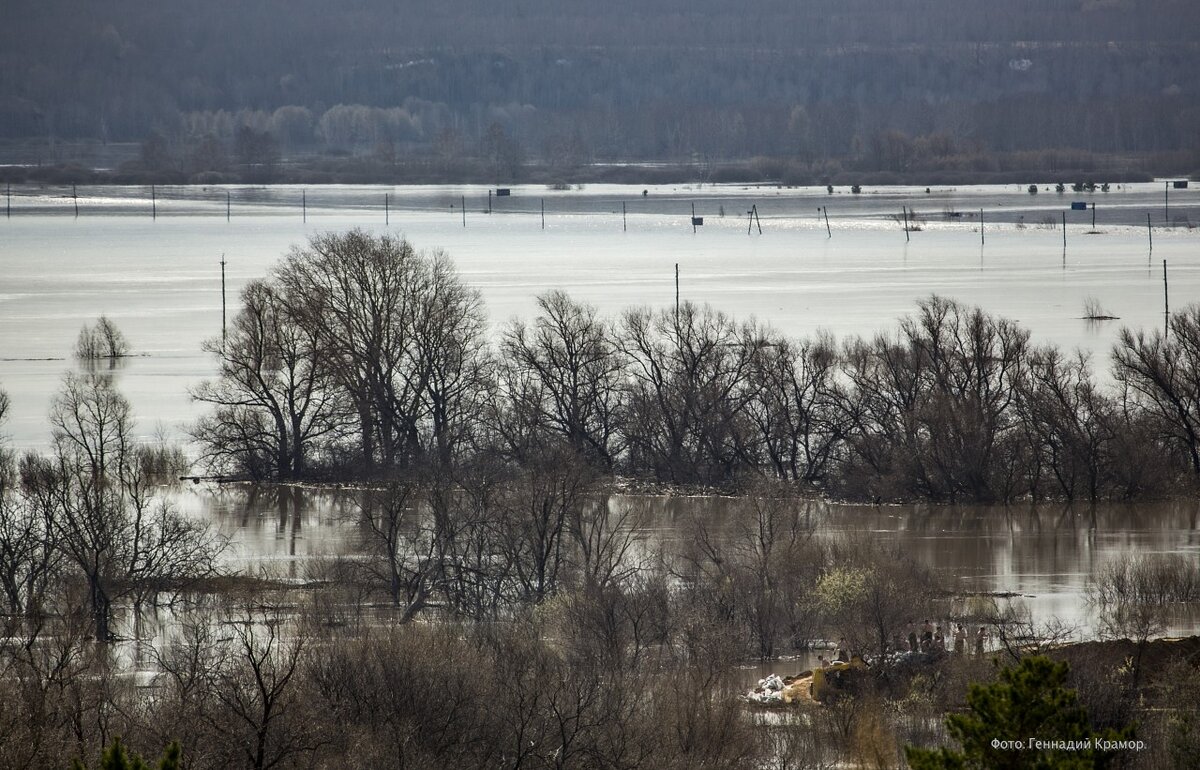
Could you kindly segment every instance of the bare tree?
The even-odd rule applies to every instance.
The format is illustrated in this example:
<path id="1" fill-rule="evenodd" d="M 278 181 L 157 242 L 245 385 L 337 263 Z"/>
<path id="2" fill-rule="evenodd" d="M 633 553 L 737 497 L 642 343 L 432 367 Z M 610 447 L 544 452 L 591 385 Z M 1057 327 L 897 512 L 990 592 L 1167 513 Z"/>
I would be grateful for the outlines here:
<path id="1" fill-rule="evenodd" d="M 265 770 L 284 765 L 316 750 L 322 742 L 315 730 L 315 722 L 305 709 L 300 680 L 306 636 L 299 634 L 286 635 L 285 622 L 273 617 L 260 618 L 249 613 L 232 625 L 232 638 L 222 646 L 223 658 L 215 674 L 214 693 L 222 708 L 206 715 L 213 728 L 233 750 L 228 758 L 254 770 Z"/>
<path id="2" fill-rule="evenodd" d="M 217 471 L 247 475 L 253 478 L 296 478 L 306 475 L 312 454 L 335 443 L 347 427 L 340 391 L 336 388 L 331 359 L 321 347 L 315 331 L 300 324 L 291 310 L 294 302 L 273 285 L 256 280 L 242 291 L 242 309 L 234 319 L 228 337 L 207 342 L 205 348 L 220 357 L 221 368 L 218 380 L 204 382 L 192 392 L 193 399 L 216 406 L 215 411 L 201 419 L 192 432 L 201 445 L 204 457 Z"/>
<path id="3" fill-rule="evenodd" d="M 1135 404 L 1152 415 L 1160 425 L 1163 437 L 1172 451 L 1177 453 L 1194 475 L 1200 476 L 1200 305 L 1192 305 L 1180 312 L 1172 314 L 1169 323 L 1171 334 L 1169 338 L 1159 331 L 1149 333 L 1123 328 L 1112 354 L 1114 375 L 1133 397 Z"/>
<path id="4" fill-rule="evenodd" d="M 836 346 L 831 337 L 824 335 L 812 340 L 795 341 L 773 334 L 767 343 L 758 347 L 744 385 L 752 395 L 747 404 L 747 413 L 757 429 L 764 457 L 774 474 L 781 478 L 816 483 L 822 481 L 840 451 L 844 432 L 843 417 L 833 396 L 838 362 Z"/>
<path id="5" fill-rule="evenodd" d="M 743 387 L 754 350 L 762 344 L 751 327 L 740 328 L 722 313 L 685 302 L 677 312 L 636 309 L 624 314 L 620 335 L 621 345 L 630 362 L 626 440 L 629 447 L 631 465 L 649 470 L 660 478 L 676 482 L 729 483 L 741 469 L 756 465 L 750 449 L 750 429 L 744 414 L 745 403 L 754 395 Z"/>
<path id="6" fill-rule="evenodd" d="M 573 301 L 564 291 L 552 291 L 536 298 L 540 314 L 530 325 L 516 321 L 504 332 L 500 346 L 502 390 L 510 412 L 508 422 L 518 423 L 505 432 L 508 444 L 520 451 L 526 442 L 546 440 L 539 434 L 549 433 L 565 440 L 574 450 L 604 468 L 612 468 L 621 449 L 619 430 L 621 418 L 622 357 L 607 322 L 599 318 L 594 307 Z"/>
<path id="7" fill-rule="evenodd" d="M 357 417 L 362 459 L 369 469 L 400 467 L 432 457 L 444 462 L 464 447 L 488 398 L 490 374 L 483 334 L 484 320 L 479 294 L 465 286 L 444 254 L 419 255 L 409 242 L 357 231 L 314 236 L 305 248 L 296 248 L 276 273 L 301 323 L 320 344 Z"/>
<path id="8" fill-rule="evenodd" d="M 155 591 L 171 589 L 215 571 L 215 559 L 223 544 L 201 524 L 184 518 L 152 494 L 154 480 L 147 471 L 144 452 L 132 443 L 132 417 L 129 405 L 105 377 L 68 375 L 52 406 L 51 421 L 54 428 L 54 452 L 50 457 L 28 459 L 22 466 L 23 482 L 53 531 L 54 543 L 66 562 L 85 582 L 97 640 L 112 639 L 113 602 L 124 597 L 139 599 Z"/>

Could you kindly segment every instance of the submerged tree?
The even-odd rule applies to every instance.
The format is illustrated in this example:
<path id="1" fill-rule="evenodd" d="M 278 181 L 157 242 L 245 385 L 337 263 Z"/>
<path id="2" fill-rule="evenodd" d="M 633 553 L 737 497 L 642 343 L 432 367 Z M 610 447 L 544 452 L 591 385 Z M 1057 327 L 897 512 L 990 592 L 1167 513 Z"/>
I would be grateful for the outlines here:
<path id="1" fill-rule="evenodd" d="M 471 442 L 490 389 L 490 361 L 486 353 L 483 310 L 478 292 L 466 286 L 444 254 L 419 254 L 409 242 L 387 236 L 375 237 L 357 229 L 348 233 L 315 235 L 306 247 L 295 249 L 276 272 L 276 280 L 288 298 L 298 324 L 314 338 L 355 415 L 361 458 L 367 469 L 394 468 L 432 460 L 445 463 Z"/>
<path id="2" fill-rule="evenodd" d="M 201 419 L 193 431 L 210 466 L 222 472 L 246 475 L 256 479 L 272 478 L 289 479 L 304 476 L 315 453 L 335 442 L 346 430 L 344 399 L 332 372 L 333 360 L 324 352 L 314 330 L 298 322 L 291 301 L 276 285 L 256 280 L 242 291 L 242 309 L 234 319 L 227 338 L 208 341 L 205 348 L 220 357 L 220 378 L 202 383 L 192 394 L 195 400 L 215 405 L 215 410 Z"/>
<path id="3" fill-rule="evenodd" d="M 129 345 L 119 328 L 106 316 L 101 315 L 93 326 L 84 325 L 76 341 L 75 352 L 76 357 L 84 361 L 113 360 L 129 356 Z"/>
<path id="4" fill-rule="evenodd" d="M 83 580 L 97 640 L 112 639 L 113 602 L 128 597 L 137 601 L 155 592 L 175 590 L 189 580 L 213 574 L 221 543 L 202 524 L 186 519 L 153 494 L 152 456 L 133 441 L 131 408 L 108 379 L 95 375 L 68 375 L 52 406 L 51 420 L 54 430 L 54 451 L 47 457 L 29 456 L 22 465 L 22 480 L 33 505 L 45 519 L 55 547 L 72 573 Z"/>

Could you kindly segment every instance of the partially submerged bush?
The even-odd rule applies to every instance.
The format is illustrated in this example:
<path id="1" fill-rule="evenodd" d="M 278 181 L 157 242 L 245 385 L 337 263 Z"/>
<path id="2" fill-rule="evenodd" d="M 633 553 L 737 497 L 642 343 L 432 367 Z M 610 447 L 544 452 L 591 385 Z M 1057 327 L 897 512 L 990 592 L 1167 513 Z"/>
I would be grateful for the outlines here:
<path id="1" fill-rule="evenodd" d="M 129 345 L 123 334 L 115 324 L 102 314 L 93 326 L 85 325 L 81 330 L 76 342 L 75 353 L 77 358 L 87 361 L 93 361 L 105 359 L 112 360 L 129 356 Z"/>

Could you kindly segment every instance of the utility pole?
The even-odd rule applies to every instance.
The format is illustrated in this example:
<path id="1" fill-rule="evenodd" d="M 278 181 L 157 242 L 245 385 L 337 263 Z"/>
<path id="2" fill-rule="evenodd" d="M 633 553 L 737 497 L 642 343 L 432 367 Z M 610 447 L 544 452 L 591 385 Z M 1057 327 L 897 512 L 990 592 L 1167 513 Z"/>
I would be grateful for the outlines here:
<path id="1" fill-rule="evenodd" d="M 385 225 L 390 224 L 389 199 L 389 194 L 385 192 Z"/>
<path id="2" fill-rule="evenodd" d="M 461 198 L 462 222 L 463 227 L 466 228 L 466 219 L 465 198 L 464 194 Z"/>
<path id="3" fill-rule="evenodd" d="M 623 228 L 623 232 L 627 232 L 627 224 L 626 203 L 622 200 L 622 212 Z"/>
<path id="4" fill-rule="evenodd" d="M 156 194 L 155 187 L 152 183 L 151 187 L 152 199 L 152 219 L 156 221 Z"/>
<path id="5" fill-rule="evenodd" d="M 229 190 L 226 190 L 227 216 L 227 222 L 231 222 L 231 194 Z"/>
<path id="6" fill-rule="evenodd" d="M 1065 211 L 1063 211 L 1062 214 L 1063 243 L 1064 251 L 1065 251 L 1067 244 L 1067 227 Z"/>
<path id="7" fill-rule="evenodd" d="M 305 224 L 307 220 L 306 211 L 306 190 L 302 190 L 302 220 Z"/>
<path id="8" fill-rule="evenodd" d="M 224 252 L 222 253 L 220 265 L 221 267 L 221 290 L 222 312 L 222 341 L 224 346 L 227 337 L 226 318 L 226 285 L 225 268 L 226 264 Z"/>
<path id="9" fill-rule="evenodd" d="M 545 230 L 545 213 L 544 198 L 540 199 L 541 207 L 541 229 Z"/>
<path id="10" fill-rule="evenodd" d="M 904 230 L 906 237 L 906 242 L 910 241 L 908 221 L 908 214 L 906 206 L 902 206 L 902 210 Z"/>
<path id="11" fill-rule="evenodd" d="M 748 213 L 748 235 L 750 235 L 753 227 L 757 222 L 759 234 L 762 234 L 761 220 L 758 213 L 756 204 L 752 204 L 752 208 Z"/>
<path id="12" fill-rule="evenodd" d="M 822 209 L 827 229 L 827 237 L 831 239 L 832 235 L 831 228 L 828 215 L 827 206 L 823 206 Z"/>
<path id="13" fill-rule="evenodd" d="M 691 221 L 693 229 L 694 235 L 697 231 L 696 219 L 695 214 L 695 206 L 693 201 L 691 204 Z"/>
<path id="14" fill-rule="evenodd" d="M 74 183 L 72 186 L 72 194 L 74 206 L 74 214 L 75 218 L 78 218 L 79 214 L 78 198 L 77 197 L 76 185 Z"/>
<path id="15" fill-rule="evenodd" d="M 985 231 L 984 214 L 984 210 L 982 207 L 980 210 L 980 224 L 981 246 L 985 245 Z"/>
<path id="16" fill-rule="evenodd" d="M 680 304 L 679 279 L 679 264 L 675 262 L 675 314 L 676 322 L 678 323 Z"/>
<path id="17" fill-rule="evenodd" d="M 1169 298 L 1167 268 L 1167 260 L 1163 259 L 1163 266 L 1164 300 L 1164 342 L 1169 335 Z"/>

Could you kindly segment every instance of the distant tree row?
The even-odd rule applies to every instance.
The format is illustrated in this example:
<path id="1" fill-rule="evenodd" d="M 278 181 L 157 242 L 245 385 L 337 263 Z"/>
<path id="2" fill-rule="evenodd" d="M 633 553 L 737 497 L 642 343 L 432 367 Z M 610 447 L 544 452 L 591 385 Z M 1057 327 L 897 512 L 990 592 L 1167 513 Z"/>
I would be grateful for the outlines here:
<path id="1" fill-rule="evenodd" d="M 737 322 L 717 310 L 685 302 L 675 309 L 632 308 L 613 320 L 557 291 L 538 297 L 539 316 L 507 325 L 491 343 L 480 296 L 462 282 L 446 255 L 421 253 L 404 240 L 353 232 L 320 235 L 291 253 L 266 279 L 247 286 L 227 338 L 207 345 L 221 363 L 220 375 L 193 392 L 213 408 L 194 429 L 205 458 L 215 472 L 258 478 L 390 478 L 499 460 L 526 469 L 568 452 L 593 469 L 677 484 L 735 486 L 756 475 L 784 479 L 843 497 L 874 500 L 1007 501 L 1025 498 L 1102 499 L 1169 494 L 1200 477 L 1200 306 L 1173 313 L 1169 333 L 1124 330 L 1111 358 L 1117 389 L 1097 385 L 1087 356 L 1031 345 L 1028 332 L 1014 323 L 933 295 L 891 333 L 868 339 L 789 338 L 756 321 Z"/>
<path id="2" fill-rule="evenodd" d="M 136 142 L 156 132 L 182 144 L 211 135 L 228 144 L 242 126 L 270 132 L 288 156 L 305 144 L 329 151 L 371 152 L 382 143 L 395 143 L 400 156 L 434 153 L 448 133 L 473 152 L 496 123 L 532 157 L 558 163 L 563 155 L 615 159 L 747 158 L 761 155 L 862 161 L 876 154 L 872 143 L 891 130 L 915 137 L 943 134 L 993 153 L 1064 148 L 1113 155 L 1200 151 L 1195 124 L 1200 102 L 1194 79 L 1200 56 L 1186 31 L 1200 24 L 1200 10 L 1185 0 L 1014 2 L 1000 11 L 984 0 L 940 0 L 889 6 L 873 2 L 767 2 L 744 14 L 715 3 L 573 4 L 568 13 L 541 0 L 509 15 L 494 4 L 471 2 L 447 10 L 360 0 L 346 13 L 327 19 L 310 0 L 294 5 L 273 0 L 250 7 L 222 1 L 199 10 L 168 6 L 150 11 L 130 0 L 118 0 L 80 15 L 67 0 L 35 4 L 23 0 L 0 34 L 0 138 L 14 140 Z M 876 170 L 893 170 L 894 152 Z"/>

